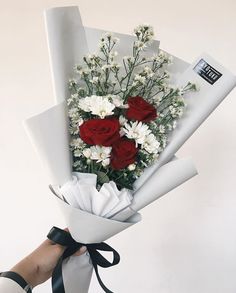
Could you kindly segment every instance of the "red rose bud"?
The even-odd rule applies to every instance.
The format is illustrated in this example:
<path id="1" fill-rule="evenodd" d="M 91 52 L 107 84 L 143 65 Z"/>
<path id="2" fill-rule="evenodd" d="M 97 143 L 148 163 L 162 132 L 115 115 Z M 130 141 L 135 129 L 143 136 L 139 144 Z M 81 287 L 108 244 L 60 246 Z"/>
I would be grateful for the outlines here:
<path id="1" fill-rule="evenodd" d="M 120 139 L 120 133 L 119 135 L 120 126 L 119 121 L 116 119 L 93 119 L 85 121 L 79 128 L 80 132 L 80 138 L 86 143 L 90 145 L 110 146 L 115 142 Z"/>
<path id="2" fill-rule="evenodd" d="M 113 169 L 118 170 L 125 168 L 129 165 L 135 162 L 136 158 L 136 155 L 138 151 L 133 140 L 129 140 L 125 138 L 122 138 L 116 142 L 112 147 L 111 158 L 111 165 Z"/>
<path id="3" fill-rule="evenodd" d="M 126 112 L 126 117 L 130 120 L 135 120 L 145 122 L 149 122 L 157 118 L 157 112 L 154 106 L 149 103 L 141 97 L 139 96 L 135 96 L 137 97 L 129 97 L 127 102 L 128 102 L 129 107 Z"/>

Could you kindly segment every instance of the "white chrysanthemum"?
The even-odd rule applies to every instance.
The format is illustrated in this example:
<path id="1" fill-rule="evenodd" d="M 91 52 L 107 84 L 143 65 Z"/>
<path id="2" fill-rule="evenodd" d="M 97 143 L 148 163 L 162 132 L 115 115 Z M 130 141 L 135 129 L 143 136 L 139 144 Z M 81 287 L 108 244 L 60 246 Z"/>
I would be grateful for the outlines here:
<path id="1" fill-rule="evenodd" d="M 91 150 L 90 148 L 87 148 L 82 151 L 84 152 L 82 152 L 85 157 L 89 159 L 90 157 L 91 159 L 91 153 L 92 155 Z"/>
<path id="2" fill-rule="evenodd" d="M 82 110 L 86 112 L 90 112 L 95 115 L 98 115 L 101 119 L 105 118 L 105 117 L 113 114 L 113 111 L 115 107 L 108 99 L 106 96 L 99 96 L 93 95 L 84 98 L 79 101 L 79 106 Z"/>
<path id="3" fill-rule="evenodd" d="M 91 110 L 90 111 L 91 107 L 91 103 L 92 99 L 93 96 L 89 96 L 84 98 L 79 100 L 79 102 L 78 107 L 84 111 L 86 112 L 90 112 Z"/>
<path id="4" fill-rule="evenodd" d="M 125 123 L 124 127 L 122 129 L 127 137 L 130 139 L 134 139 L 137 145 L 138 144 L 143 144 L 147 135 L 148 135 L 152 132 L 151 131 L 147 125 L 137 121 L 135 122 Z"/>
<path id="5" fill-rule="evenodd" d="M 113 111 L 115 108 L 115 106 L 110 102 L 109 101 L 107 97 L 97 96 L 93 96 L 92 103 L 90 107 L 90 112 L 91 110 L 92 114 L 97 115 L 101 118 L 103 119 L 104 118 L 107 116 L 114 114 Z"/>
<path id="6" fill-rule="evenodd" d="M 146 136 L 144 141 L 142 145 L 142 148 L 146 150 L 147 152 L 152 153 L 157 153 L 158 151 L 158 149 L 160 145 L 160 143 L 159 143 L 154 135 L 154 134 L 150 133 L 152 134 L 150 134 Z"/>
<path id="7" fill-rule="evenodd" d="M 109 165 L 110 163 L 110 158 L 107 158 L 103 160 L 102 163 L 103 167 L 105 167 Z"/>
<path id="8" fill-rule="evenodd" d="M 111 149 L 113 148 L 109 147 L 97 146 L 93 146 L 91 147 L 90 148 L 91 154 L 91 158 L 92 160 L 96 160 L 97 163 L 99 163 L 101 162 L 103 166 L 106 166 L 110 164 L 110 157 Z"/>

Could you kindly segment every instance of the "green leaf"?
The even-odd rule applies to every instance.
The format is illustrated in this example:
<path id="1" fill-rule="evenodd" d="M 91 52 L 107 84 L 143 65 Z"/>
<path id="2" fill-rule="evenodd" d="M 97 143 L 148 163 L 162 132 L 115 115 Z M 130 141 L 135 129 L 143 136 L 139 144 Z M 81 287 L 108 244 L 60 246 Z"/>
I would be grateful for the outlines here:
<path id="1" fill-rule="evenodd" d="M 99 171 L 95 171 L 94 173 L 96 174 L 98 178 L 97 179 L 100 184 L 109 183 L 110 180 L 106 173 Z"/>

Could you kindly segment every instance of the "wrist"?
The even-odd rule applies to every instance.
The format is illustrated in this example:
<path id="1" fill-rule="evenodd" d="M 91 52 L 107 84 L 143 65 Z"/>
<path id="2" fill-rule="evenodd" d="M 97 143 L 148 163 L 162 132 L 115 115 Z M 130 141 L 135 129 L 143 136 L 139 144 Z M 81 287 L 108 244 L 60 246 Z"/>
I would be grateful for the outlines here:
<path id="1" fill-rule="evenodd" d="M 6 271 L 8 272 L 4 272 L 0 274 L 0 277 L 9 279 L 13 281 L 19 285 L 24 291 L 28 293 L 32 293 L 32 288 L 21 275 L 15 272 L 11 271 Z"/>
<path id="2" fill-rule="evenodd" d="M 33 263 L 31 262 L 26 258 L 14 266 L 11 270 L 11 271 L 16 273 L 20 275 L 32 288 L 36 286 L 37 284 L 36 280 L 36 276 L 37 268 L 36 269 Z"/>

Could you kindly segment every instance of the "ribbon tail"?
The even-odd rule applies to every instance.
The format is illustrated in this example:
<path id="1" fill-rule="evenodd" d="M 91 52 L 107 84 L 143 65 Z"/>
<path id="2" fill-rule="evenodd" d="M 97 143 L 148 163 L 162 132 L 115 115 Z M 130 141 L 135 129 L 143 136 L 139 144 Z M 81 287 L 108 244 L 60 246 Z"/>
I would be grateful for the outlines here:
<path id="1" fill-rule="evenodd" d="M 58 262 L 53 272 L 52 277 L 52 289 L 53 293 L 65 293 L 65 291 L 63 279 L 62 271 L 63 255 Z"/>
<path id="2" fill-rule="evenodd" d="M 98 268 L 97 264 L 92 263 L 94 264 L 93 265 L 96 275 L 98 281 L 103 290 L 107 293 L 115 293 L 111 291 L 105 286 L 105 285 L 101 279 L 100 274 L 99 276 Z"/>

